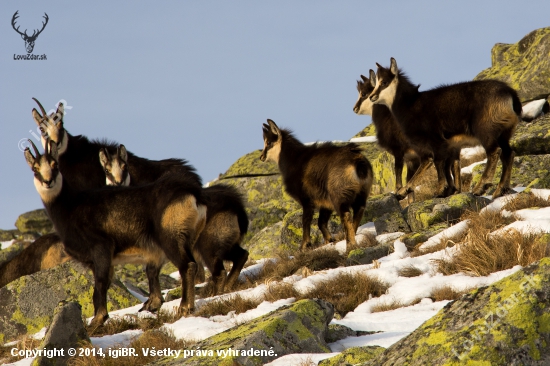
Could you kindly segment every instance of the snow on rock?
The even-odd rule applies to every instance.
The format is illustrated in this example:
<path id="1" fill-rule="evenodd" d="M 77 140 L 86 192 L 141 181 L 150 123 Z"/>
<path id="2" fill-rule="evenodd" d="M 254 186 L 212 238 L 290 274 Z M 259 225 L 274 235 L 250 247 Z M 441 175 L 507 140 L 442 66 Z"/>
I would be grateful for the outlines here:
<path id="1" fill-rule="evenodd" d="M 462 168 L 461 169 L 461 174 L 472 174 L 475 167 L 479 165 L 484 164 L 487 162 L 487 159 L 484 159 L 484 160 L 470 164 L 469 166 Z"/>
<path id="2" fill-rule="evenodd" d="M 430 238 L 420 246 L 420 250 L 424 250 L 439 244 L 444 239 L 449 239 L 454 238 L 460 235 L 466 231 L 469 224 L 469 220 L 464 220 L 444 230 Z"/>
<path id="3" fill-rule="evenodd" d="M 6 249 L 7 248 L 11 246 L 15 241 L 13 238 L 12 240 L 8 241 L 6 241 L 0 242 L 0 250 Z"/>
<path id="4" fill-rule="evenodd" d="M 348 141 L 353 142 L 359 143 L 362 142 L 373 143 L 377 142 L 377 140 L 376 136 L 366 136 L 362 137 L 352 138 Z"/>
<path id="5" fill-rule="evenodd" d="M 481 155 L 485 153 L 485 148 L 481 145 L 479 145 L 474 147 L 466 148 L 461 149 L 460 154 L 460 158 L 463 159 L 469 159 L 476 156 Z"/>
<path id="6" fill-rule="evenodd" d="M 104 336 L 100 337 L 90 337 L 91 342 L 94 347 L 98 347 L 106 351 L 110 348 L 121 347 L 125 347 L 129 345 L 131 341 L 140 336 L 144 332 L 141 330 L 128 330 L 117 334 Z"/>

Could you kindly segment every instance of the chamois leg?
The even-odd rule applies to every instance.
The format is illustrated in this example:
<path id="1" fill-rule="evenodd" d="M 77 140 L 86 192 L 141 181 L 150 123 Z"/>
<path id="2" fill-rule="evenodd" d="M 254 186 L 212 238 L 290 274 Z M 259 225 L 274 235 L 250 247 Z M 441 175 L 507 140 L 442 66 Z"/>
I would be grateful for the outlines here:
<path id="1" fill-rule="evenodd" d="M 241 271 L 245 264 L 248 259 L 249 253 L 244 249 L 238 245 L 234 245 L 229 254 L 228 257 L 233 263 L 230 273 L 227 277 L 226 288 L 227 290 L 231 290 L 234 286 L 238 278 Z"/>
<path id="2" fill-rule="evenodd" d="M 364 214 L 366 203 L 367 197 L 363 194 L 359 194 L 356 198 L 354 202 L 352 203 L 353 215 L 353 235 L 355 236 L 356 233 Z"/>
<path id="3" fill-rule="evenodd" d="M 164 301 L 162 297 L 160 283 L 159 278 L 161 267 L 155 263 L 148 263 L 146 266 L 146 274 L 148 279 L 149 289 L 150 294 L 148 300 L 144 303 L 142 307 L 139 311 L 143 311 L 146 310 L 152 312 L 156 312 L 162 305 Z"/>
<path id="4" fill-rule="evenodd" d="M 423 159 L 420 165 L 415 173 L 407 183 L 406 185 L 396 192 L 396 197 L 400 200 L 406 197 L 408 193 L 414 191 L 414 187 L 416 187 L 416 183 L 422 176 L 431 166 L 432 162 L 432 159 Z"/>
<path id="5" fill-rule="evenodd" d="M 502 173 L 500 181 L 493 195 L 493 199 L 494 199 L 507 194 L 514 193 L 516 192 L 510 188 L 510 182 L 513 165 L 513 161 L 515 154 L 509 144 L 509 137 L 503 134 L 499 138 L 498 142 L 502 150 L 500 156 L 502 164 Z"/>
<path id="6" fill-rule="evenodd" d="M 345 230 L 346 240 L 346 245 L 356 246 L 355 236 L 354 225 L 352 217 L 350 210 L 349 205 L 344 204 L 340 206 L 340 212 L 341 220 Z"/>
<path id="7" fill-rule="evenodd" d="M 461 166 L 460 159 L 456 159 L 453 163 L 452 167 L 453 171 L 453 173 L 454 183 L 458 193 L 462 192 L 461 170 Z"/>
<path id="8" fill-rule="evenodd" d="M 420 159 L 417 157 L 413 157 L 406 160 L 407 171 L 406 182 L 408 183 L 412 178 L 414 176 L 420 165 Z M 412 190 L 411 191 L 407 196 L 407 200 L 409 204 L 413 203 L 415 199 L 415 192 L 416 191 Z"/>
<path id="9" fill-rule="evenodd" d="M 404 157 L 403 155 L 398 153 L 394 155 L 395 162 L 394 165 L 394 171 L 396 179 L 396 187 L 395 192 L 399 191 L 402 187 L 402 174 L 404 163 Z"/>
<path id="10" fill-rule="evenodd" d="M 325 241 L 325 244 L 327 244 L 334 241 L 334 239 L 328 230 L 328 222 L 332 213 L 332 210 L 329 210 L 321 207 L 319 211 L 318 226 L 322 234 Z"/>
<path id="11" fill-rule="evenodd" d="M 183 315 L 186 315 L 194 313 L 195 291 L 195 277 L 197 269 L 197 266 L 195 262 L 187 262 L 187 268 L 184 274 L 185 277 L 182 277 L 182 286 L 185 281 L 185 288 L 182 292 L 182 298 L 180 306 L 180 309 L 183 309 Z"/>
<path id="12" fill-rule="evenodd" d="M 222 293 L 226 282 L 226 272 L 223 263 L 223 259 L 219 257 L 212 258 L 212 263 L 208 263 L 208 267 L 212 275 L 213 288 L 210 295 L 215 296 L 218 294 Z"/>
<path id="13" fill-rule="evenodd" d="M 485 147 L 487 156 L 487 161 L 485 169 L 480 180 L 474 188 L 472 192 L 474 195 L 481 196 L 493 185 L 492 181 L 494 176 L 498 160 L 501 154 L 501 149 L 497 147 L 490 147 L 492 148 Z"/>
<path id="14" fill-rule="evenodd" d="M 107 291 L 110 285 L 113 272 L 111 264 L 111 253 L 103 257 L 100 253 L 95 253 L 95 259 L 93 264 L 94 284 L 93 298 L 94 312 L 94 317 L 90 323 L 89 328 L 92 332 L 104 323 L 109 317 L 107 309 Z"/>
<path id="15" fill-rule="evenodd" d="M 302 243 L 299 250 L 303 251 L 307 249 L 312 247 L 310 233 L 311 224 L 313 217 L 313 208 L 309 205 L 303 205 L 303 213 L 302 220 L 303 236 Z"/>
<path id="16" fill-rule="evenodd" d="M 455 185 L 456 179 L 456 176 L 454 181 L 451 175 L 451 169 L 456 175 L 456 167 L 455 165 L 456 161 L 453 157 L 449 157 L 445 162 L 445 176 L 446 186 L 444 194 L 445 197 L 452 195 L 458 190 Z M 460 164 L 458 161 L 458 171 L 460 171 Z M 460 178 L 459 179 L 460 182 Z"/>
<path id="17" fill-rule="evenodd" d="M 447 175 L 451 172 L 445 169 L 446 161 L 444 160 L 438 159 L 433 161 L 436 168 L 438 180 L 438 186 L 436 192 L 435 197 L 441 198 L 442 197 L 446 197 L 445 193 L 447 192 L 447 187 L 446 183 L 450 177 Z"/>

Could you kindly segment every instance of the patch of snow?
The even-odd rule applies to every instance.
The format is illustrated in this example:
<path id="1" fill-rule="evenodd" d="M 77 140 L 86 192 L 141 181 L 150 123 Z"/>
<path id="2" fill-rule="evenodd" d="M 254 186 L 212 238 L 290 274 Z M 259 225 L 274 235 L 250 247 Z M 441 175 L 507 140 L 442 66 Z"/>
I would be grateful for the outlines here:
<path id="1" fill-rule="evenodd" d="M 141 330 L 128 330 L 117 334 L 100 337 L 90 337 L 91 342 L 93 346 L 98 347 L 106 351 L 110 348 L 119 347 L 126 347 L 136 338 L 140 336 L 144 332 Z"/>
<path id="2" fill-rule="evenodd" d="M 472 174 L 473 172 L 473 170 L 476 166 L 487 163 L 487 159 L 484 159 L 484 160 L 470 164 L 470 165 L 461 169 L 461 174 Z"/>
<path id="3" fill-rule="evenodd" d="M 361 142 L 374 143 L 378 141 L 376 136 L 365 136 L 363 137 L 352 138 L 348 141 L 353 142 L 359 143 Z"/>
<path id="4" fill-rule="evenodd" d="M 305 365 L 309 365 L 310 363 L 317 364 L 321 361 L 328 358 L 338 355 L 338 351 L 337 353 L 332 353 L 312 354 L 308 353 L 296 354 L 291 354 L 280 357 L 275 360 L 264 365 L 265 366 L 284 366 Z"/>
<path id="5" fill-rule="evenodd" d="M 6 249 L 7 248 L 11 246 L 15 241 L 13 238 L 12 240 L 8 241 L 0 242 L 0 250 Z"/>
<path id="6" fill-rule="evenodd" d="M 249 277 L 255 277 L 259 274 L 266 262 L 276 262 L 276 259 L 270 258 L 266 258 L 255 261 L 257 263 L 250 266 L 243 269 L 239 275 L 238 279 L 240 282 L 244 282 Z"/>
<path id="7" fill-rule="evenodd" d="M 35 358 L 33 357 L 29 358 L 24 358 L 20 360 L 13 363 L 8 363 L 4 365 L 6 366 L 31 366 L 31 365 Z"/>
<path id="8" fill-rule="evenodd" d="M 504 205 L 506 205 L 510 200 L 514 199 L 517 195 L 517 193 L 516 193 L 508 195 L 497 198 L 492 202 L 486 206 L 481 210 L 480 209 L 480 213 L 482 213 L 486 211 L 493 212 L 501 211 Z"/>
<path id="9" fill-rule="evenodd" d="M 456 237 L 460 235 L 467 230 L 469 224 L 469 220 L 464 220 L 446 229 L 435 235 L 430 238 L 420 246 L 420 250 L 424 250 L 439 244 L 443 239 L 451 239 Z"/>
<path id="10" fill-rule="evenodd" d="M 543 106 L 547 102 L 546 99 L 542 99 L 538 100 L 535 100 L 528 103 L 522 106 L 522 112 L 521 114 L 522 118 L 529 119 L 533 119 L 537 117 L 541 114 Z"/>
<path id="11" fill-rule="evenodd" d="M 398 239 L 406 233 L 400 232 L 395 232 L 393 233 L 389 233 L 383 234 L 376 236 L 376 241 L 381 244 L 386 244 L 394 241 Z"/>
<path id="12" fill-rule="evenodd" d="M 480 155 L 485 154 L 485 149 L 480 145 L 474 147 L 466 148 L 461 149 L 460 156 L 461 159 L 467 159 Z"/>

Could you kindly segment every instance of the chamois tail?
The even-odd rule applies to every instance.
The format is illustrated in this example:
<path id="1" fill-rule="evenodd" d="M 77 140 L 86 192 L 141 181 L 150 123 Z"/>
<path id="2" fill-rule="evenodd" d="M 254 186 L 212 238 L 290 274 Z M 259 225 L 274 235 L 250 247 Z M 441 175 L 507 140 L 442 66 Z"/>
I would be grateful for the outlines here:
<path id="1" fill-rule="evenodd" d="M 521 116 L 522 110 L 522 105 L 520 100 L 516 92 L 514 92 L 512 96 L 513 109 L 515 113 L 519 116 Z"/>
<path id="2" fill-rule="evenodd" d="M 372 176 L 372 169 L 371 165 L 369 161 L 363 157 L 361 159 L 357 159 L 355 163 L 355 167 L 357 175 L 361 180 L 365 180 L 366 179 L 370 176 Z"/>

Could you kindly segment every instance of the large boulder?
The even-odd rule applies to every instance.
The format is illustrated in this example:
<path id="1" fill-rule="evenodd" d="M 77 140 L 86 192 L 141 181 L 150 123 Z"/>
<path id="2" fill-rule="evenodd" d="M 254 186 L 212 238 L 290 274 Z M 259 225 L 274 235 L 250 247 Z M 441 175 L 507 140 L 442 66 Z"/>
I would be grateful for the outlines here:
<path id="1" fill-rule="evenodd" d="M 548 56 L 550 53 L 550 27 L 535 30 L 524 37 L 518 42 L 514 44 L 506 44 L 498 43 L 492 48 L 491 55 L 492 66 L 476 76 L 473 80 L 490 79 L 497 79 L 506 82 L 518 91 L 521 101 L 527 101 L 536 99 L 547 98 L 550 93 L 550 59 Z"/>
<path id="2" fill-rule="evenodd" d="M 32 366 L 61 366 L 66 365 L 69 358 L 69 348 L 78 348 L 82 342 L 90 342 L 90 340 L 82 320 L 82 313 L 80 304 L 76 302 L 70 302 L 62 301 L 55 309 L 52 321 L 38 349 L 45 350 L 57 350 L 58 354 L 54 357 L 39 356 L 33 361 Z"/>
<path id="3" fill-rule="evenodd" d="M 374 222 L 377 235 L 396 232 L 410 232 L 410 228 L 403 215 L 401 206 L 395 195 L 388 193 L 388 194 L 372 197 L 367 202 L 365 210 L 365 222 Z"/>
<path id="4" fill-rule="evenodd" d="M 23 214 L 19 216 L 15 223 L 15 225 L 21 233 L 36 232 L 42 235 L 53 231 L 53 225 L 48 216 L 45 209 L 38 209 Z"/>
<path id="5" fill-rule="evenodd" d="M 511 139 L 510 143 L 517 156 L 543 154 L 550 154 L 550 113 L 537 119 L 530 123 L 519 123 L 514 134 Z"/>
<path id="6" fill-rule="evenodd" d="M 276 175 L 280 173 L 277 165 L 271 162 L 267 162 L 265 163 L 260 160 L 261 150 L 256 150 L 247 154 L 240 158 L 234 163 L 230 167 L 221 177 L 223 179 L 235 177 L 249 177 L 253 176 Z"/>
<path id="7" fill-rule="evenodd" d="M 54 310 L 61 300 L 74 300 L 81 304 L 83 314 L 87 317 L 94 316 L 94 311 L 92 297 L 94 280 L 91 272 L 82 265 L 73 261 L 69 261 L 59 266 L 19 278 L 0 289 L 0 343 L 9 341 L 21 335 L 37 332 L 50 323 L 52 319 Z M 108 292 L 108 302 L 107 306 L 109 311 L 129 307 L 140 303 L 124 286 L 120 281 L 114 280 Z"/>
<path id="8" fill-rule="evenodd" d="M 443 309 L 413 332 L 364 365 L 478 365 L 550 365 L 550 286 L 550 258 L 544 258 L 539 262 L 525 268 L 487 287 L 478 288 L 458 300 L 449 303 Z"/>
<path id="9" fill-rule="evenodd" d="M 294 251 L 298 251 L 302 242 L 303 232 L 303 227 L 302 223 L 303 211 L 300 209 L 287 214 L 284 218 L 281 230 L 281 247 L 287 250 Z M 315 247 L 322 245 L 325 242 L 321 232 L 318 227 L 317 223 L 319 215 L 318 210 L 314 214 L 310 231 L 311 239 L 311 244 Z M 334 237 L 343 231 L 342 227 L 340 217 L 334 213 L 330 217 L 328 224 L 328 230 Z"/>
<path id="10" fill-rule="evenodd" d="M 252 237 L 245 247 L 249 252 L 249 259 L 258 260 L 264 258 L 268 258 L 273 256 L 281 246 L 282 242 L 281 237 L 281 233 L 283 226 L 283 222 L 282 221 L 266 227 Z"/>
<path id="11" fill-rule="evenodd" d="M 326 353 L 331 352 L 325 341 L 328 324 L 332 319 L 334 314 L 334 305 L 320 299 L 302 300 L 274 311 L 268 314 L 215 335 L 193 346 L 193 350 L 201 349 L 202 355 L 188 358 L 181 357 L 177 359 L 168 358 L 157 361 L 152 365 L 235 365 L 252 366 L 265 364 L 279 357 L 293 353 Z M 234 352 L 223 357 L 223 351 L 233 350 Z"/>
<path id="12" fill-rule="evenodd" d="M 477 197 L 470 193 L 461 193 L 445 198 L 436 198 L 420 202 L 416 202 L 410 205 L 407 209 L 407 221 L 413 231 L 421 231 L 435 224 L 452 222 L 458 220 L 463 213 L 467 210 L 478 211 L 489 203 L 489 199 L 482 197 Z"/>

